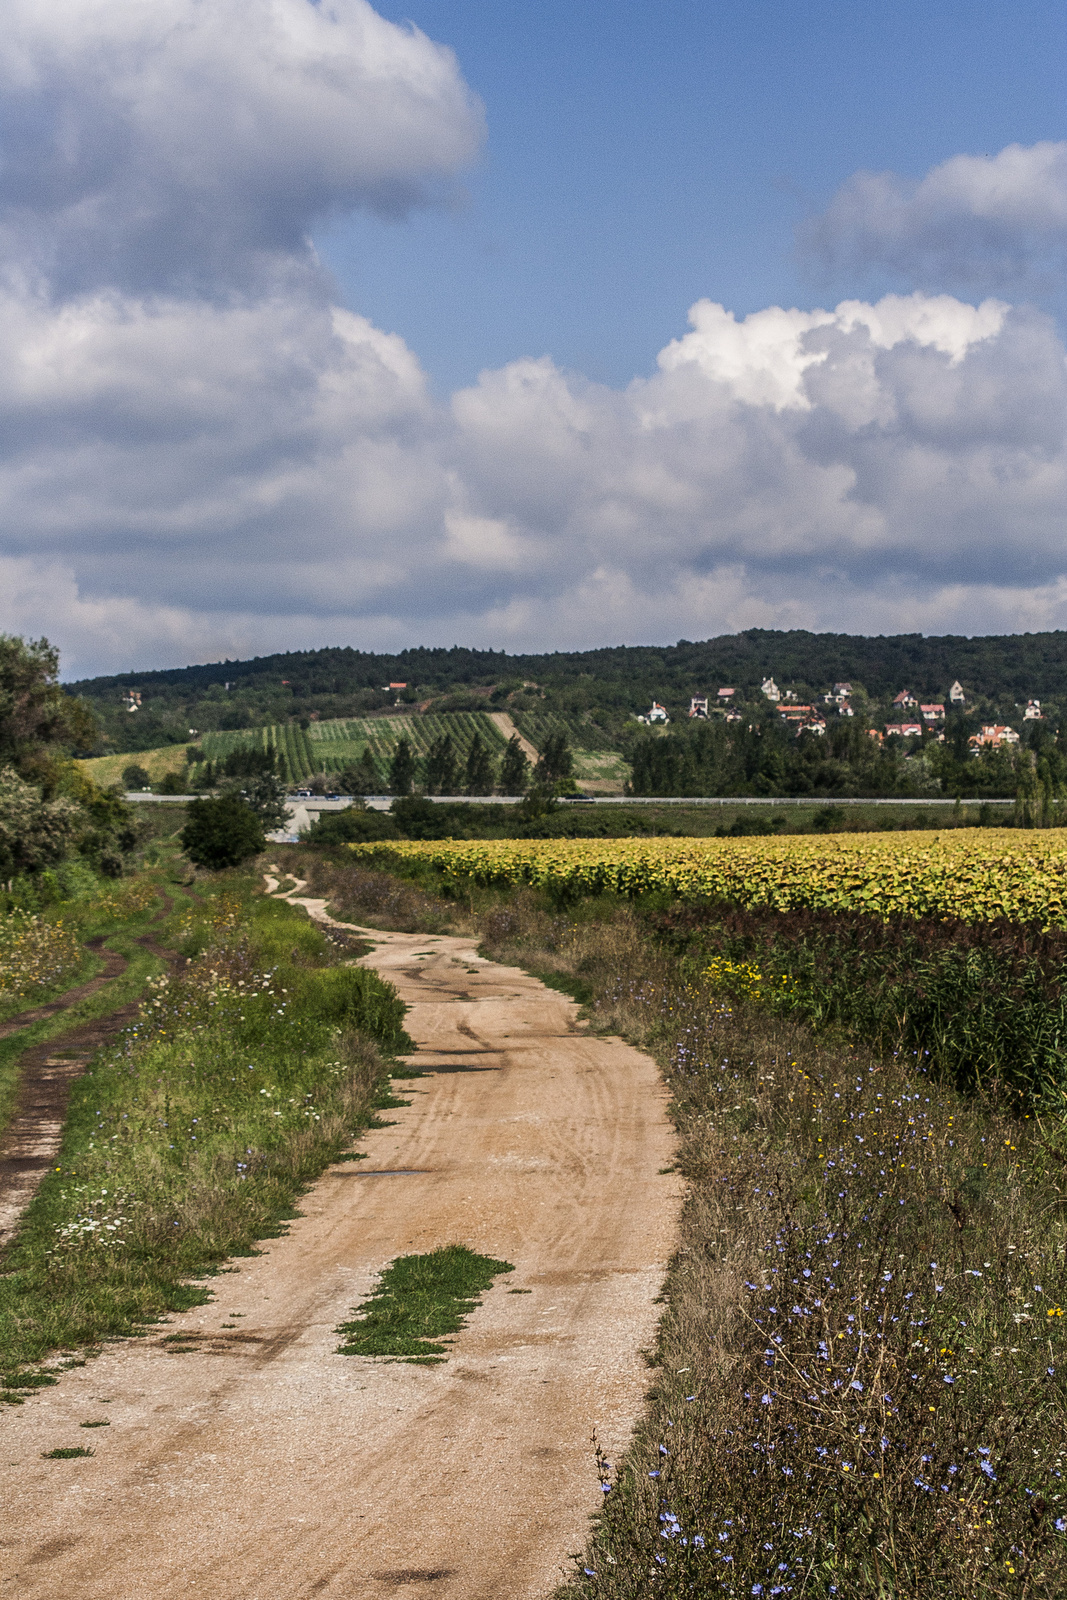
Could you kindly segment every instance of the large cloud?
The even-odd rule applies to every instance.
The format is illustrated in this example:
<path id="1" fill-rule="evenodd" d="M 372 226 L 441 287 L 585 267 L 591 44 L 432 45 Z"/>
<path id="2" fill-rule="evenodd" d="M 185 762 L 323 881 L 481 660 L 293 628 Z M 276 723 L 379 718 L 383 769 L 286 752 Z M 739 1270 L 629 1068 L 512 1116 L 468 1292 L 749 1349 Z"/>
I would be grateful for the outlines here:
<path id="1" fill-rule="evenodd" d="M 1067 370 L 1056 330 L 1037 313 L 916 295 L 811 312 L 760 311 L 740 322 L 707 301 L 692 308 L 690 330 L 661 351 L 657 373 L 618 392 L 558 370 L 548 359 L 515 361 L 437 407 L 410 350 L 354 315 L 284 298 L 235 307 L 97 296 L 61 308 L 15 300 L 0 308 L 0 511 L 8 560 L 0 579 L 0 626 L 49 629 L 87 666 L 166 660 L 345 639 L 368 646 L 463 639 L 518 648 L 697 635 L 752 624 L 870 629 L 1047 627 L 1067 620 Z"/>
<path id="2" fill-rule="evenodd" d="M 809 220 L 800 230 L 801 250 L 831 274 L 851 274 L 873 267 L 903 274 L 913 283 L 999 289 L 1032 288 L 1060 284 L 1067 255 L 1067 142 L 1041 142 L 1029 147 L 1012 144 L 993 156 L 958 155 L 934 167 L 920 180 L 909 180 L 891 172 L 857 172 L 839 189 L 824 213 Z"/>
<path id="3" fill-rule="evenodd" d="M 430 198 L 477 150 L 481 117 L 448 51 L 380 19 L 362 0 L 60 0 L 49 10 L 12 0 L 0 47 L 0 457 L 0 628 L 49 633 L 73 674 L 347 641 L 367 648 L 461 641 L 529 649 L 696 636 L 750 625 L 974 631 L 1067 622 L 1067 373 L 1056 329 L 1036 312 L 924 293 L 808 311 L 770 308 L 741 319 L 703 300 L 649 375 L 615 391 L 540 360 L 519 359 L 439 404 L 404 341 L 335 306 L 304 235 L 316 218 L 354 204 L 390 211 Z"/>
<path id="4" fill-rule="evenodd" d="M 313 223 L 336 211 L 362 206 L 396 216 L 450 180 L 477 151 L 483 133 L 481 109 L 464 84 L 452 53 L 415 30 L 388 23 L 361 0 L 52 0 L 8 0 L 0 36 L 0 200 L 6 255 L 45 274 L 53 290 L 76 291 L 105 284 L 134 290 L 188 288 L 215 295 L 271 272 L 289 273 L 306 255 L 306 236 Z"/>

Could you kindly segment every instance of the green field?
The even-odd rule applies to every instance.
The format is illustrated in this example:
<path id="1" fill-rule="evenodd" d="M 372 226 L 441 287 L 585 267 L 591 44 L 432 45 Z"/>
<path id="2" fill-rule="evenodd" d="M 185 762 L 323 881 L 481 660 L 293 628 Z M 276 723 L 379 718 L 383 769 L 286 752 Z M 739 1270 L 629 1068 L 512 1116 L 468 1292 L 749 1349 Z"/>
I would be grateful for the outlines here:
<path id="1" fill-rule="evenodd" d="M 434 741 L 448 733 L 462 762 L 477 734 L 496 759 L 501 755 L 507 741 L 487 714 L 475 712 L 354 719 L 336 719 L 314 722 L 305 730 L 291 723 L 244 731 L 207 733 L 199 741 L 206 757 L 216 761 L 237 748 L 251 746 L 264 748 L 271 743 L 279 752 L 283 778 L 295 783 L 321 772 L 336 772 L 357 763 L 368 750 L 378 772 L 382 790 L 386 790 L 389 765 L 401 738 L 406 738 L 417 757 L 425 757 Z"/>
<path id="2" fill-rule="evenodd" d="M 359 762 L 366 750 L 375 764 L 382 793 L 387 790 L 389 766 L 400 738 L 406 738 L 417 758 L 425 757 L 433 743 L 446 734 L 451 736 L 461 767 L 476 734 L 498 762 L 508 740 L 486 712 L 456 712 L 312 721 L 306 729 L 293 722 L 243 730 L 206 732 L 195 741 L 206 759 L 217 762 L 238 748 L 275 748 L 280 754 L 280 776 L 295 785 L 319 773 L 338 772 Z M 602 788 L 620 788 L 630 770 L 620 756 L 606 749 L 580 748 L 589 729 L 550 714 L 521 716 L 514 721 L 521 734 L 539 751 L 550 734 L 562 732 L 574 748 L 576 777 Z M 135 762 L 146 769 L 155 784 L 169 771 L 186 772 L 185 746 L 171 745 L 155 750 L 97 758 L 81 764 L 102 785 L 120 782 L 123 768 Z"/>

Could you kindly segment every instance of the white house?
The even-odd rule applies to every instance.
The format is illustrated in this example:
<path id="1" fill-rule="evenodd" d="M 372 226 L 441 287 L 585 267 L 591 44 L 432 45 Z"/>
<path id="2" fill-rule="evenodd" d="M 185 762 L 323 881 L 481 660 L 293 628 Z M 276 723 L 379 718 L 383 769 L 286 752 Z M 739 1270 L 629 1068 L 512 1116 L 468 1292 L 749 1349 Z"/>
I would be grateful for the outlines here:
<path id="1" fill-rule="evenodd" d="M 646 719 L 649 724 L 656 723 L 667 724 L 670 719 L 664 706 L 654 700 Z"/>
<path id="2" fill-rule="evenodd" d="M 983 747 L 996 749 L 1002 746 L 1012 746 L 1020 743 L 1020 734 L 1009 726 L 1003 725 L 983 725 L 979 734 L 973 735 L 968 741 L 973 754 L 978 754 Z"/>
<path id="3" fill-rule="evenodd" d="M 1039 700 L 1029 700 L 1023 714 L 1023 721 L 1043 720 L 1043 714 L 1041 708 L 1041 704 Z"/>
<path id="4" fill-rule="evenodd" d="M 708 697 L 706 696 L 692 696 L 688 716 L 692 718 L 708 719 Z"/>
<path id="5" fill-rule="evenodd" d="M 945 707 L 943 703 L 934 703 L 920 705 L 920 711 L 924 722 L 929 723 L 943 722 L 945 718 Z"/>
<path id="6" fill-rule="evenodd" d="M 777 703 L 781 698 L 781 694 L 772 676 L 766 678 L 761 685 L 761 692 L 767 699 L 773 703 Z"/>
<path id="7" fill-rule="evenodd" d="M 949 698 L 950 702 L 956 705 L 962 705 L 966 699 L 964 689 L 957 679 L 951 686 L 949 693 Z"/>

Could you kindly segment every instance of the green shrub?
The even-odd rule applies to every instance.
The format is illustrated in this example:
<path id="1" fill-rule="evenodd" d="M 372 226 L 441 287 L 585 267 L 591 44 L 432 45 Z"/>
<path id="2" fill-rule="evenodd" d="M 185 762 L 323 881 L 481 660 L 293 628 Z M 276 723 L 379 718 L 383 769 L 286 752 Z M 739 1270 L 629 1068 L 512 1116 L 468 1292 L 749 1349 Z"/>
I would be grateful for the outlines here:
<path id="1" fill-rule="evenodd" d="M 187 822 L 180 836 L 183 849 L 196 865 L 213 870 L 220 870 L 238 865 L 243 861 L 259 853 L 265 846 L 265 831 L 261 819 L 242 798 L 232 792 L 212 798 L 197 799 L 190 804 Z"/>

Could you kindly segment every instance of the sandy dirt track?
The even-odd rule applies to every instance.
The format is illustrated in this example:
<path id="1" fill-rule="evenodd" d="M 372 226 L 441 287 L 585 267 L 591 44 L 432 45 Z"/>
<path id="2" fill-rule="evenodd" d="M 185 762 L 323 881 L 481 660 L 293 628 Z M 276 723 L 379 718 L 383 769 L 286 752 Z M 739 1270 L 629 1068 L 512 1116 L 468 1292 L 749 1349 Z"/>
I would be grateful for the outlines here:
<path id="1" fill-rule="evenodd" d="M 519 971 L 480 960 L 470 939 L 368 932 L 376 947 L 364 960 L 399 987 L 424 1076 L 397 1090 L 412 1103 L 361 1143 L 369 1159 L 334 1165 L 305 1197 L 289 1233 L 217 1280 L 214 1303 L 174 1318 L 148 1339 L 120 1343 L 0 1421 L 0 1595 L 29 1600 L 298 1600 L 313 1595 L 358 1600 L 400 1595 L 462 1600 L 530 1600 L 550 1594 L 570 1553 L 580 1551 L 598 1493 L 589 1443 L 593 1428 L 612 1452 L 626 1443 L 649 1375 L 639 1353 L 654 1334 L 656 1296 L 675 1235 L 679 1181 L 659 1172 L 671 1162 L 672 1136 L 655 1063 L 619 1041 L 585 1036 L 572 1003 Z M 496 1280 L 444 1366 L 424 1368 L 336 1356 L 336 1330 L 392 1257 L 456 1241 L 512 1262 L 517 1270 Z M 93 1459 L 43 1461 L 42 1450 L 89 1443 Z M 171 1354 L 163 1336 L 181 1330 L 192 1353 Z"/>

